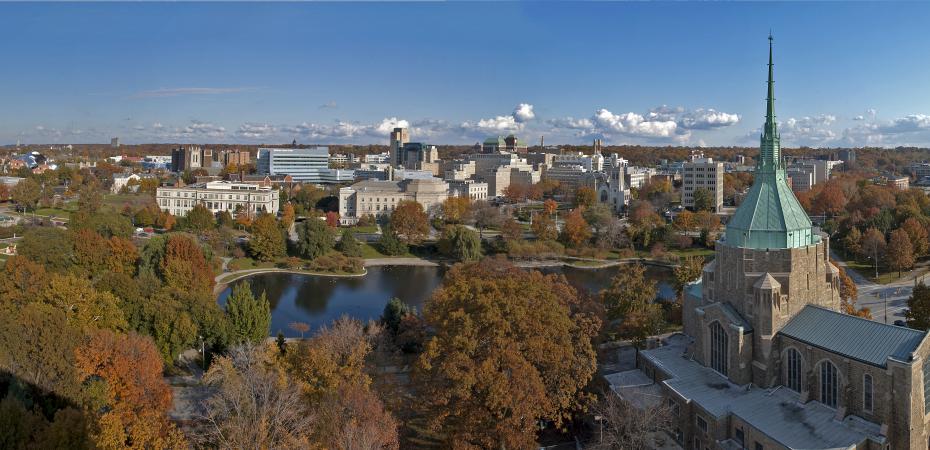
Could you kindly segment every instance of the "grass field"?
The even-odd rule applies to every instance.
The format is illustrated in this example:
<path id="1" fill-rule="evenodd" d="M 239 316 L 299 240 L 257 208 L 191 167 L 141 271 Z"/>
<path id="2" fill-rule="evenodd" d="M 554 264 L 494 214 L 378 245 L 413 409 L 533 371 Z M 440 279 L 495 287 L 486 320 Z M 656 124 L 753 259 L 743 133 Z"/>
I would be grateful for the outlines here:
<path id="1" fill-rule="evenodd" d="M 148 194 L 106 194 L 103 198 L 103 205 L 121 212 L 126 204 L 130 205 L 135 209 L 140 207 L 153 201 L 153 197 Z"/>

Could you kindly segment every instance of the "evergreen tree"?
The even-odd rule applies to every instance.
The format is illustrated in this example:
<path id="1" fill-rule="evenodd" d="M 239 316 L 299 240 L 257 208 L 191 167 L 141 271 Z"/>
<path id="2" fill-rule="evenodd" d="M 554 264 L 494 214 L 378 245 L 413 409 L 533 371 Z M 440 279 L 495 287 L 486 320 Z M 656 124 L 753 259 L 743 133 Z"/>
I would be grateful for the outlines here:
<path id="1" fill-rule="evenodd" d="M 234 286 L 227 302 L 226 311 L 230 326 L 231 342 L 235 344 L 248 343 L 259 343 L 267 338 L 271 320 L 270 305 L 264 292 L 257 300 L 251 290 L 250 284 L 246 281 Z"/>
<path id="2" fill-rule="evenodd" d="M 337 244 L 336 249 L 348 257 L 362 257 L 362 252 L 361 245 L 351 230 L 347 229 L 343 231 L 341 239 Z"/>
<path id="3" fill-rule="evenodd" d="M 382 231 L 382 235 L 379 242 L 380 249 L 385 255 L 394 256 L 402 255 L 408 252 L 408 245 L 399 239 L 390 226 L 385 226 Z"/>
<path id="4" fill-rule="evenodd" d="M 397 334 L 401 323 L 404 318 L 409 315 L 416 315 L 416 308 L 404 302 L 400 299 L 396 297 L 392 297 L 388 302 L 385 307 L 381 317 L 381 323 L 391 332 L 392 336 Z"/>
<path id="5" fill-rule="evenodd" d="M 930 329 L 930 288 L 921 281 L 918 285 L 914 287 L 912 294 L 907 303 L 908 307 L 904 314 L 908 327 L 921 330 L 926 330 Z"/>
<path id="6" fill-rule="evenodd" d="M 327 253 L 332 250 L 335 244 L 335 230 L 329 227 L 324 221 L 312 218 L 301 223 L 297 228 L 298 239 L 296 243 L 295 248 L 299 256 L 309 259 L 314 259 Z"/>

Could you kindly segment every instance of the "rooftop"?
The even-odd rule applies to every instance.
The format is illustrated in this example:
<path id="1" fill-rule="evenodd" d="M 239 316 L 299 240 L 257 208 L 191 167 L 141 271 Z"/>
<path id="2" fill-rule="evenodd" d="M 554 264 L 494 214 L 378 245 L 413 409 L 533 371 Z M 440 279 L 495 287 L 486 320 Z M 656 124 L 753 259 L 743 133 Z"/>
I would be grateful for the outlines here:
<path id="1" fill-rule="evenodd" d="M 769 389 L 736 385 L 710 368 L 705 367 L 687 357 L 685 351 L 690 339 L 680 334 L 668 338 L 668 345 L 654 349 L 641 351 L 643 356 L 672 377 L 661 383 L 688 401 L 693 402 L 720 420 L 730 414 L 737 416 L 766 435 L 789 448 L 802 449 L 844 449 L 853 448 L 868 438 L 880 443 L 885 440 L 880 435 L 880 426 L 855 416 L 848 416 L 842 420 L 836 420 L 836 411 L 816 401 L 810 401 L 804 404 L 799 403 L 799 394 L 784 387 Z"/>
<path id="2" fill-rule="evenodd" d="M 817 306 L 808 305 L 797 314 L 779 333 L 811 345 L 863 362 L 881 367 L 886 367 L 887 359 L 891 358 L 903 362 L 911 361 L 913 353 L 926 336 L 925 332 L 904 327 L 895 326 L 837 312 Z"/>

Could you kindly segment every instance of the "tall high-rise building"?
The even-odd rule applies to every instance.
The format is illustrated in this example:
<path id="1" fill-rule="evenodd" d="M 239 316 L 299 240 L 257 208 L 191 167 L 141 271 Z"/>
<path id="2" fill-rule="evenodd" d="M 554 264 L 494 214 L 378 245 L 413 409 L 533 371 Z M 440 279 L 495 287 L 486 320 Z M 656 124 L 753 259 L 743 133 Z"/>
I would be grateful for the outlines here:
<path id="1" fill-rule="evenodd" d="M 401 151 L 405 144 L 409 142 L 408 132 L 406 128 L 399 127 L 394 129 L 390 134 L 390 164 L 393 166 L 398 166 L 403 164 L 404 152 Z"/>
<path id="2" fill-rule="evenodd" d="M 702 154 L 694 154 L 690 161 L 683 163 L 682 188 L 682 205 L 692 209 L 695 205 L 694 193 L 699 189 L 707 190 L 712 200 L 713 211 L 719 211 L 723 204 L 723 186 L 724 170 L 723 163 L 709 158 L 704 158 Z"/>

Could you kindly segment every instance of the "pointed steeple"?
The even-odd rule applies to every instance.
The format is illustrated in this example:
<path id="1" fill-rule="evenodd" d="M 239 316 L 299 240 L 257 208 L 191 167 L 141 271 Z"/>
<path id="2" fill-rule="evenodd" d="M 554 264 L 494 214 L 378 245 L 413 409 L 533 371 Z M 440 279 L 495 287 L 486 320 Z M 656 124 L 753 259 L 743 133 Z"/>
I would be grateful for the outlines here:
<path id="1" fill-rule="evenodd" d="M 779 137 L 777 130 L 777 125 L 775 120 L 774 105 L 775 98 L 774 93 L 773 37 L 770 32 L 768 39 L 769 39 L 769 55 L 767 89 L 767 104 L 766 117 L 761 138 L 760 151 L 760 159 L 758 165 L 759 171 L 769 172 L 782 168 Z"/>

